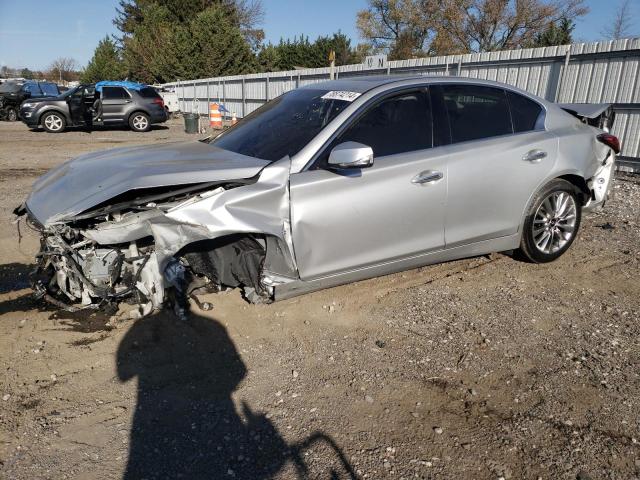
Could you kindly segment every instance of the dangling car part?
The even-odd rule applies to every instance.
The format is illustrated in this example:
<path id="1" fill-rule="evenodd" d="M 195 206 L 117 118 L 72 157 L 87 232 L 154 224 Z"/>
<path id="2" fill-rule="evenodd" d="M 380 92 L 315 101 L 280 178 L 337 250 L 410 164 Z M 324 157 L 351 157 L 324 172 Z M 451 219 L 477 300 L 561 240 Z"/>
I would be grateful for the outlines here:
<path id="1" fill-rule="evenodd" d="M 391 77 L 356 78 L 311 85 L 286 93 L 260 108 L 213 140 L 111 150 L 85 155 L 55 168 L 38 180 L 26 202 L 15 211 L 43 235 L 33 287 L 49 300 L 66 308 L 97 308 L 126 301 L 134 305 L 134 315 L 145 315 L 170 301 L 178 315 L 186 316 L 186 298 L 195 291 L 241 287 L 248 301 L 269 302 L 315 290 L 447 260 L 519 248 L 530 261 L 550 262 L 564 253 L 576 237 L 582 211 L 602 207 L 610 190 L 619 141 L 606 131 L 575 119 L 556 105 L 509 86 L 487 81 L 449 77 Z"/>

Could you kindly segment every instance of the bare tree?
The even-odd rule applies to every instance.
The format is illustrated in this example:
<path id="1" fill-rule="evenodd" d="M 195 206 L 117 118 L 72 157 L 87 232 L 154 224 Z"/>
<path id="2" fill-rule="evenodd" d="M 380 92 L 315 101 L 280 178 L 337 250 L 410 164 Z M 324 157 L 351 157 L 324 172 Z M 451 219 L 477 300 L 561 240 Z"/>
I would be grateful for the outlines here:
<path id="1" fill-rule="evenodd" d="M 618 9 L 616 11 L 613 21 L 608 23 L 601 33 L 607 38 L 614 40 L 628 37 L 632 35 L 631 29 L 632 25 L 633 13 L 631 10 L 631 0 L 622 0 L 619 5 Z"/>
<path id="2" fill-rule="evenodd" d="M 451 36 L 451 41 L 458 44 L 461 49 L 468 52 L 492 51 L 525 47 L 531 44 L 537 34 L 550 24 L 557 22 L 563 18 L 575 18 L 586 14 L 588 10 L 583 0 L 445 0 L 441 25 L 443 30 Z"/>
<path id="3" fill-rule="evenodd" d="M 361 36 L 368 40 L 371 50 L 387 52 L 392 59 L 408 58 L 414 56 L 422 56 L 429 52 L 430 45 L 436 35 L 437 27 L 437 17 L 440 1 L 436 0 L 369 0 L 367 8 L 358 12 L 356 24 Z"/>
<path id="4" fill-rule="evenodd" d="M 374 49 L 388 52 L 393 58 L 404 58 L 429 54 L 446 54 L 491 51 L 512 48 L 522 48 L 531 44 L 538 33 L 563 18 L 573 18 L 586 14 L 588 10 L 583 0 L 368 0 L 368 8 L 357 13 L 357 26 L 360 33 Z"/>
<path id="5" fill-rule="evenodd" d="M 254 50 L 258 49 L 264 39 L 264 31 L 257 26 L 264 24 L 265 13 L 262 0 L 230 0 L 230 6 L 235 12 L 238 24 L 245 38 Z"/>
<path id="6" fill-rule="evenodd" d="M 77 60 L 69 57 L 59 57 L 53 61 L 49 68 L 49 73 L 53 78 L 57 79 L 61 83 L 70 81 L 72 76 L 75 72 L 78 66 Z"/>

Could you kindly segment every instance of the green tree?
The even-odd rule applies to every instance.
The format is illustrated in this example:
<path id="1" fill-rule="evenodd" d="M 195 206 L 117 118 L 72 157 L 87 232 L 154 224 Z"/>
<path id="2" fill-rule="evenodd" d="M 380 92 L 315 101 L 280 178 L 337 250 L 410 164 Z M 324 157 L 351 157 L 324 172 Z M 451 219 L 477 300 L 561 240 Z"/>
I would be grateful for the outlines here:
<path id="1" fill-rule="evenodd" d="M 303 35 L 289 39 L 281 39 L 277 46 L 270 43 L 263 46 L 258 55 L 258 63 L 261 71 L 274 71 L 291 70 L 297 68 L 317 68 L 329 66 L 329 53 L 334 50 L 336 54 L 336 66 L 361 62 L 361 57 L 356 50 L 351 47 L 350 39 L 339 31 L 331 36 L 320 36 L 314 42 L 310 42 L 309 38 Z"/>
<path id="2" fill-rule="evenodd" d="M 251 4 L 238 0 L 121 0 L 118 16 L 114 22 L 123 34 L 121 39 L 124 61 L 132 78 L 150 83 L 224 75 L 247 73 L 258 68 L 252 45 L 246 38 L 256 33 L 256 29 L 248 30 L 251 25 Z"/>
<path id="3" fill-rule="evenodd" d="M 81 75 L 81 81 L 87 83 L 96 82 L 102 80 L 120 80 L 126 78 L 126 70 L 118 48 L 113 40 L 107 36 L 98 43 L 93 56 L 84 70 Z"/>
<path id="4" fill-rule="evenodd" d="M 258 54 L 257 59 L 259 70 L 263 72 L 269 72 L 276 71 L 280 70 L 280 56 L 278 48 L 270 42 L 261 48 Z"/>
<path id="5" fill-rule="evenodd" d="M 28 68 L 23 68 L 20 73 L 20 77 L 27 79 L 33 79 L 34 77 L 34 73 Z"/>
<path id="6" fill-rule="evenodd" d="M 536 35 L 530 47 L 542 47 L 562 45 L 567 45 L 573 43 L 572 34 L 576 24 L 571 20 L 567 18 L 562 18 L 557 22 L 550 22 L 544 31 Z"/>

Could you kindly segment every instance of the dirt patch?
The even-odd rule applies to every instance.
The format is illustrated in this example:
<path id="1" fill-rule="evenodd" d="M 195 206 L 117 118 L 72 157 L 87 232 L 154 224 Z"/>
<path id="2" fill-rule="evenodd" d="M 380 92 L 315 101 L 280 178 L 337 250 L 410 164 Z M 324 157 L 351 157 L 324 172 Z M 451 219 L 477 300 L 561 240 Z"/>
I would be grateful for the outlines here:
<path id="1" fill-rule="evenodd" d="M 280 478 L 502 478 L 604 479 L 633 478 L 640 475 L 640 378 L 637 367 L 640 362 L 640 182 L 637 177 L 618 177 L 614 198 L 604 211 L 585 219 L 579 237 L 568 253 L 552 265 L 531 265 L 502 254 L 457 261 L 336 288 L 266 306 L 246 304 L 237 292 L 202 297 L 216 306 L 210 313 L 195 309 L 190 321 L 182 322 L 165 313 L 135 321 L 88 313 L 70 315 L 54 311 L 30 298 L 27 277 L 38 240 L 26 230 L 20 244 L 10 210 L 23 199 L 36 177 L 52 166 L 84 152 L 115 146 L 189 139 L 176 120 L 169 129 L 140 134 L 119 130 L 50 135 L 0 121 L 0 379 L 0 475 L 7 478 Z"/>

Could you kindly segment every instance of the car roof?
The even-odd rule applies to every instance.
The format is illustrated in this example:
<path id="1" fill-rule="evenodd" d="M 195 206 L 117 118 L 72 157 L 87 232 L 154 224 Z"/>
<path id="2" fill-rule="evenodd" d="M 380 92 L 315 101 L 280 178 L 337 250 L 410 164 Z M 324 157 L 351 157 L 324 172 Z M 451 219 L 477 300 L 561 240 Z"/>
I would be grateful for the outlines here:
<path id="1" fill-rule="evenodd" d="M 530 94 L 510 85 L 493 81 L 474 78 L 443 75 L 423 75 L 392 74 L 388 75 L 373 75 L 357 76 L 346 78 L 315 83 L 303 86 L 304 89 L 318 89 L 338 91 L 347 91 L 363 93 L 381 86 L 414 80 L 417 83 L 455 83 L 478 84 L 503 88 L 507 88 L 524 93 L 530 96 Z"/>

